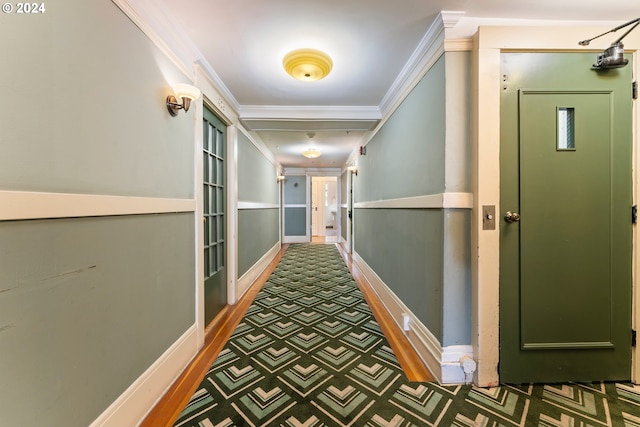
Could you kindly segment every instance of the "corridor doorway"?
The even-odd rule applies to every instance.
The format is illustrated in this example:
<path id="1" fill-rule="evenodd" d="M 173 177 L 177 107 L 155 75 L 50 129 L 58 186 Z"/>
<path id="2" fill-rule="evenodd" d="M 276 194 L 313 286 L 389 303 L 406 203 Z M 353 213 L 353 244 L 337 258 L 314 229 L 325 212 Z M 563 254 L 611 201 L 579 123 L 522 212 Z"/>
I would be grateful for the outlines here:
<path id="1" fill-rule="evenodd" d="M 313 243 L 338 243 L 338 202 L 337 177 L 315 176 L 311 178 L 311 234 Z"/>
<path id="2" fill-rule="evenodd" d="M 226 232 L 225 228 L 226 216 L 226 189 L 225 152 L 227 127 L 214 113 L 205 106 L 203 121 L 203 191 L 204 251 L 204 298 L 205 326 L 209 323 L 227 303 L 226 254 Z"/>

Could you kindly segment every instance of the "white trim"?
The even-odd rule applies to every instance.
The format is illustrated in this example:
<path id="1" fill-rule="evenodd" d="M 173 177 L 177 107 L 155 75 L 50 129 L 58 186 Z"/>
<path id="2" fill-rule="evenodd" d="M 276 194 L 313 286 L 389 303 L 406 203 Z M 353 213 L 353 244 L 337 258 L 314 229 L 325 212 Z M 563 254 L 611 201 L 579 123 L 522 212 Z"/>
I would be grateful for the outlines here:
<path id="1" fill-rule="evenodd" d="M 426 74 L 445 52 L 445 28 L 449 27 L 453 21 L 461 19 L 460 12 L 441 12 L 434 20 L 416 49 L 395 80 L 379 105 L 382 117 L 375 129 L 365 135 L 361 145 L 365 146 L 374 138 L 394 112 L 410 94 Z M 357 163 L 360 147 L 355 147 L 348 158 L 347 163 Z"/>
<path id="2" fill-rule="evenodd" d="M 133 426 L 139 425 L 198 352 L 197 333 L 197 326 L 194 324 L 176 341 L 139 377 L 99 416 L 91 423 L 89 427 L 110 427 Z"/>
<path id="3" fill-rule="evenodd" d="M 194 79 L 194 73 L 188 64 L 188 60 L 186 62 L 178 56 L 174 50 L 164 41 L 168 37 L 163 37 L 148 22 L 152 20 L 148 8 L 134 7 L 129 0 L 111 0 L 151 41 L 152 41 L 169 60 L 175 65 L 187 76 L 193 81 Z M 161 25 L 156 25 L 156 27 L 165 28 L 169 25 L 166 22 Z M 174 35 L 168 39 L 176 39 L 176 35 Z M 144 18 L 140 13 L 144 13 Z M 154 19 L 157 20 L 157 14 Z"/>
<path id="4" fill-rule="evenodd" d="M 354 204 L 354 208 L 372 208 L 377 209 L 381 208 L 396 209 L 416 208 L 421 209 L 471 209 L 473 206 L 473 193 L 441 193 L 431 195 L 411 197 L 364 202 L 359 202 Z"/>
<path id="5" fill-rule="evenodd" d="M 408 315 L 410 319 L 410 330 L 403 332 L 406 338 L 414 349 L 419 357 L 439 382 L 445 384 L 469 383 L 471 378 L 466 377 L 459 361 L 461 357 L 467 356 L 473 360 L 473 349 L 470 345 L 442 347 L 439 341 L 423 323 L 419 321 L 411 311 L 395 294 L 363 259 L 354 250 L 353 255 L 353 261 L 370 285 L 398 327 L 402 330 L 403 315 Z"/>
<path id="6" fill-rule="evenodd" d="M 387 92 L 380 104 L 380 110 L 383 117 L 388 117 L 400 104 L 403 101 L 431 67 L 444 52 L 444 34 L 445 26 L 443 20 L 443 15 L 440 13 L 432 23 L 417 47 Z"/>
<path id="7" fill-rule="evenodd" d="M 480 27 L 474 38 L 474 52 L 472 86 L 472 184 L 475 197 L 472 218 L 472 268 L 472 339 L 478 365 L 475 383 L 483 387 L 498 385 L 499 381 L 497 366 L 499 361 L 499 265 L 500 247 L 499 230 L 482 230 L 482 205 L 496 205 L 496 212 L 500 212 L 500 109 L 501 87 L 501 54 L 502 50 L 515 51 L 570 51 L 593 52 L 594 56 L 609 46 L 610 39 L 598 39 L 586 47 L 577 46 L 577 40 L 610 30 L 610 26 L 580 26 L 572 25 L 557 27 Z M 625 40 L 625 51 L 633 54 L 635 76 L 638 71 L 638 50 L 640 46 L 640 32 L 630 33 Z M 632 352 L 632 381 L 640 382 L 640 358 L 635 348 Z M 636 104 L 633 119 L 633 148 L 637 154 L 638 140 L 638 124 L 640 120 L 640 109 Z M 636 297 L 632 310 L 637 323 L 640 316 L 637 277 L 634 277 L 633 286 Z M 639 260 L 637 231 L 633 248 L 633 270 L 637 271 Z M 638 158 L 633 161 L 632 167 L 638 171 Z M 638 187 L 637 172 L 633 178 L 636 191 Z M 634 193 L 634 203 L 638 203 L 638 195 Z"/>
<path id="8" fill-rule="evenodd" d="M 244 120 L 278 119 L 288 121 L 303 120 L 307 120 L 311 117 L 315 120 L 340 120 L 355 121 L 359 120 L 372 121 L 378 121 L 381 117 L 380 107 L 372 106 L 273 106 L 245 105 L 239 107 L 240 117 Z"/>
<path id="9" fill-rule="evenodd" d="M 345 196 L 347 204 L 347 217 L 346 221 L 347 227 L 346 234 L 347 252 L 351 254 L 353 250 L 355 237 L 353 232 L 354 194 L 354 188 L 357 176 L 352 173 L 347 173 L 346 176 L 347 182 L 346 187 L 347 195 Z"/>
<path id="10" fill-rule="evenodd" d="M 308 243 L 310 239 L 309 238 L 308 236 L 284 236 L 283 243 L 287 244 L 294 243 Z"/>
<path id="11" fill-rule="evenodd" d="M 312 237 L 311 228 L 311 218 L 312 196 L 312 175 L 307 174 L 306 179 L 306 210 L 305 214 L 306 226 L 306 241 L 310 242 Z"/>
<path id="12" fill-rule="evenodd" d="M 468 52 L 472 51 L 473 47 L 473 40 L 470 38 L 466 39 L 454 39 L 446 40 L 445 38 L 444 44 L 444 48 L 445 52 Z"/>
<path id="13" fill-rule="evenodd" d="M 440 18 L 442 21 L 444 28 L 447 29 L 455 27 L 460 20 L 464 17 L 465 13 L 464 11 L 440 11 Z"/>
<path id="14" fill-rule="evenodd" d="M 281 243 L 278 241 L 274 246 L 244 274 L 238 279 L 236 291 L 238 301 L 252 285 L 256 280 L 264 271 L 278 254 L 281 248 Z"/>
<path id="15" fill-rule="evenodd" d="M 213 80 L 207 69 L 200 63 L 194 64 L 195 84 L 201 91 L 203 95 L 207 100 L 207 105 L 216 115 L 220 119 L 227 125 L 236 124 L 238 123 L 237 109 L 234 109 L 233 104 L 225 94 L 226 88 L 218 82 Z"/>
<path id="16" fill-rule="evenodd" d="M 245 201 L 237 201 L 237 210 L 264 209 L 277 209 L 280 207 L 278 203 L 251 202 Z"/>
<path id="17" fill-rule="evenodd" d="M 284 208 L 305 208 L 308 206 L 305 204 L 286 204 L 285 203 Z"/>
<path id="18" fill-rule="evenodd" d="M 195 311 L 195 321 L 197 328 L 199 348 L 203 346 L 205 337 L 204 292 L 204 232 L 203 167 L 203 130 L 204 108 L 207 103 L 204 97 L 200 97 L 195 103 L 194 120 L 194 179 L 193 183 L 197 206 L 195 214 L 194 229 L 195 287 L 194 291 Z"/>
<path id="19" fill-rule="evenodd" d="M 441 355 L 442 383 L 445 384 L 467 384 L 472 382 L 473 378 L 473 374 L 466 375 L 461 365 L 461 359 L 467 357 L 473 360 L 473 347 L 470 345 L 458 345 L 456 346 L 451 346 L 443 347 Z"/>
<path id="20" fill-rule="evenodd" d="M 343 171 L 339 168 L 284 168 L 283 172 L 285 176 L 334 176 L 338 177 L 342 175 Z"/>
<path id="21" fill-rule="evenodd" d="M 226 201 L 225 214 L 227 218 L 227 223 L 225 248 L 227 255 L 226 273 L 227 285 L 227 304 L 234 305 L 240 299 L 236 292 L 237 286 L 238 254 L 238 156 L 238 143 L 237 126 L 231 125 L 227 127 L 227 147 L 225 161 L 227 175 L 225 184 L 226 188 Z"/>
<path id="22" fill-rule="evenodd" d="M 202 57 L 195 61 L 195 69 L 201 73 L 213 87 L 215 88 L 219 95 L 217 102 L 228 103 L 235 113 L 240 109 L 240 105 L 233 95 L 208 62 Z"/>
<path id="23" fill-rule="evenodd" d="M 265 158 L 277 168 L 280 166 L 274 154 L 260 138 L 258 134 L 255 134 L 255 137 L 249 134 L 248 131 L 241 126 L 237 126 L 242 133 L 260 152 Z"/>
<path id="24" fill-rule="evenodd" d="M 13 191 L 0 191 L 0 220 L 16 220 L 96 216 L 129 215 L 161 213 L 192 212 L 196 210 L 196 199 L 180 199 L 81 194 Z"/>

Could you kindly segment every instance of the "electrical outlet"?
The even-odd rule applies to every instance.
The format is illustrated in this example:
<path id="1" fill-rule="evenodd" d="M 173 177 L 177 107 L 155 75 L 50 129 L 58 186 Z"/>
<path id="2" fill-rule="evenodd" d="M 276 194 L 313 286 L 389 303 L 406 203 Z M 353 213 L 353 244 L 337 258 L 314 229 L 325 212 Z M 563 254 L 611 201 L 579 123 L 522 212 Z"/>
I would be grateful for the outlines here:
<path id="1" fill-rule="evenodd" d="M 409 331 L 410 329 L 410 316 L 406 314 L 402 314 L 403 326 L 403 330 L 405 331 Z"/>

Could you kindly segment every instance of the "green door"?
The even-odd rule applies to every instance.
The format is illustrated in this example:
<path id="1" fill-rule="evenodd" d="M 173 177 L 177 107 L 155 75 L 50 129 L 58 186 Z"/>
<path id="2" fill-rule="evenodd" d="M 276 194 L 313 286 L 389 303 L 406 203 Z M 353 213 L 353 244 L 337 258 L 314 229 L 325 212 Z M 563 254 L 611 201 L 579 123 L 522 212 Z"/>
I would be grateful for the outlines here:
<path id="1" fill-rule="evenodd" d="M 500 290 L 500 381 L 508 383 L 615 380 L 629 380 L 631 373 L 631 332 L 632 180 L 631 176 L 632 126 L 631 67 L 605 71 L 591 70 L 594 54 L 571 53 L 510 53 L 502 55 L 501 141 Z"/>
<path id="2" fill-rule="evenodd" d="M 205 107 L 203 126 L 203 204 L 204 226 L 204 271 L 205 325 L 210 322 L 227 302 L 227 297 L 225 243 L 225 195 L 225 167 L 224 163 L 226 139 L 226 126 L 209 110 Z"/>

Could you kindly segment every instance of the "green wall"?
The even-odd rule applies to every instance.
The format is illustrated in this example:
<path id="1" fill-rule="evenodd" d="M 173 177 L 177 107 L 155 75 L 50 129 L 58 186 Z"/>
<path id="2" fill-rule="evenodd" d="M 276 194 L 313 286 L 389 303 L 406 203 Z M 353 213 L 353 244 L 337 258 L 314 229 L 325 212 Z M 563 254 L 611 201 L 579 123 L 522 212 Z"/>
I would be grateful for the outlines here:
<path id="1" fill-rule="evenodd" d="M 445 67 L 444 57 L 441 57 L 373 138 L 366 147 L 366 155 L 358 157 L 358 185 L 354 187 L 356 201 L 367 201 L 416 196 L 440 193 L 444 191 L 445 139 L 445 92 L 444 85 Z"/>
<path id="2" fill-rule="evenodd" d="M 176 341 L 195 322 L 194 217 L 193 213 L 0 222 L 0 388 L 0 426 L 84 427 L 90 424 Z M 0 189 L 8 190 L 193 199 L 194 112 L 170 117 L 163 102 L 174 84 L 189 81 L 111 1 L 86 2 L 59 0 L 47 5 L 45 14 L 29 16 L 1 14 L 3 64 L 0 68 L 0 90 L 9 102 L 0 103 Z"/>
<path id="3" fill-rule="evenodd" d="M 271 249 L 280 241 L 278 221 L 279 222 L 279 209 L 247 209 L 238 211 L 238 278 L 244 274 Z"/>
<path id="4" fill-rule="evenodd" d="M 279 193 L 275 167 L 242 132 L 238 132 L 238 202 L 246 202 L 275 205 L 277 207 L 243 209 L 239 209 L 238 214 L 238 277 L 242 276 L 272 248 L 280 240 L 279 231 Z"/>
<path id="5" fill-rule="evenodd" d="M 3 64 L 0 68 L 0 89 L 8 101 L 1 106 L 2 132 L 0 136 L 0 188 L 16 190 L 181 198 L 193 198 L 193 113 L 175 118 L 168 117 L 164 100 L 175 83 L 188 83 L 188 79 L 148 40 L 114 4 L 108 1 L 90 2 L 60 0 L 48 6 L 45 14 L 37 15 L 0 14 L 0 24 L 3 35 L 0 39 Z"/>
<path id="6" fill-rule="evenodd" d="M 3 261 L 0 268 L 0 357 L 3 367 L 0 372 L 0 426 L 87 426 L 117 398 L 195 322 L 193 218 L 191 214 L 168 214 L 93 218 L 0 222 L 0 257 Z"/>
<path id="7" fill-rule="evenodd" d="M 285 207 L 284 224 L 284 232 L 285 236 L 306 236 L 306 208 L 302 207 Z"/>
<path id="8" fill-rule="evenodd" d="M 443 255 L 442 241 L 443 237 L 443 211 L 439 209 L 426 210 L 420 209 L 356 209 L 354 219 L 356 252 L 375 270 L 378 275 L 437 338 L 442 342 L 442 287 L 443 273 L 442 269 Z"/>
<path id="9" fill-rule="evenodd" d="M 276 204 L 279 202 L 278 186 L 276 168 L 242 132 L 238 132 L 238 200 L 256 202 Z"/>
<path id="10" fill-rule="evenodd" d="M 306 176 L 286 176 L 284 183 L 284 204 L 306 204 L 306 200 L 307 196 L 306 191 Z"/>
<path id="11" fill-rule="evenodd" d="M 471 344 L 470 292 L 470 211 L 465 209 L 422 208 L 418 209 L 384 208 L 366 208 L 362 206 L 354 209 L 354 249 L 396 295 L 444 346 Z M 469 154 L 468 131 L 469 112 L 467 87 L 470 80 L 469 71 L 459 73 L 458 67 L 469 63 L 469 52 L 443 54 L 377 132 L 366 147 L 366 155 L 358 157 L 358 175 L 354 177 L 354 203 L 371 202 L 409 197 L 436 195 L 449 191 L 468 191 L 469 183 L 467 167 Z M 449 78 L 460 80 L 455 93 L 447 94 L 447 82 Z"/>

